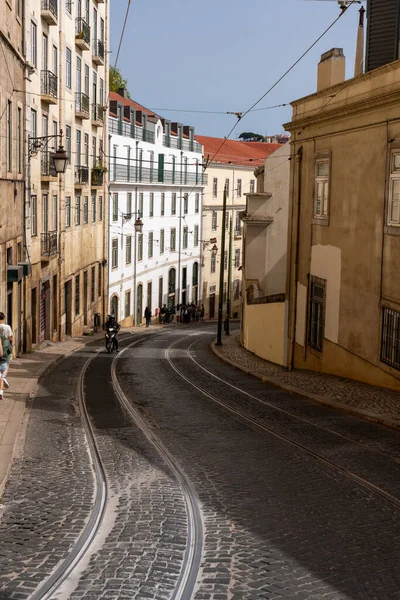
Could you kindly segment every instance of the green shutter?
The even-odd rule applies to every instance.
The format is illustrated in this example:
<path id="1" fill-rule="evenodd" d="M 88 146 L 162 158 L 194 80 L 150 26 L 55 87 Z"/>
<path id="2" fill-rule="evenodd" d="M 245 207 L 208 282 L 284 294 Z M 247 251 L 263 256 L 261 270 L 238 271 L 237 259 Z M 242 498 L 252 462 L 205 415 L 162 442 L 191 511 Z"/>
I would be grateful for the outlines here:
<path id="1" fill-rule="evenodd" d="M 159 154 L 158 157 L 158 182 L 164 182 L 164 159 L 165 155 L 163 154 Z"/>

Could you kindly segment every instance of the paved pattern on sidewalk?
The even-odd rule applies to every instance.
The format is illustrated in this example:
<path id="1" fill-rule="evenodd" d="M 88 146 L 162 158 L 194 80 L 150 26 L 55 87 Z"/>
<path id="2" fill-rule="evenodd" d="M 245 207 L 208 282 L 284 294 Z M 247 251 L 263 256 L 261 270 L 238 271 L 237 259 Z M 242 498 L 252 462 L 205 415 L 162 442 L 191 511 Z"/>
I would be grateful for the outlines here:
<path id="1" fill-rule="evenodd" d="M 386 419 L 400 425 L 400 392 L 375 387 L 351 380 L 307 371 L 296 370 L 290 372 L 279 366 L 261 359 L 241 346 L 238 334 L 223 337 L 223 345 L 216 349 L 222 356 L 235 363 L 238 367 L 261 376 L 278 385 L 287 386 L 297 389 L 301 394 L 318 396 L 323 400 L 329 401 L 366 412 Z"/>

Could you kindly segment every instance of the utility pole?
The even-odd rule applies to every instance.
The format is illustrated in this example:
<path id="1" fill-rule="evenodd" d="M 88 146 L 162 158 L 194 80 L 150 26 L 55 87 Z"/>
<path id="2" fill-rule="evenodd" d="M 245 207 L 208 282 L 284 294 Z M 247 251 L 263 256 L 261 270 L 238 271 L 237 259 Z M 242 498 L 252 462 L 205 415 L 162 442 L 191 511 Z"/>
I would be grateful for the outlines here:
<path id="1" fill-rule="evenodd" d="M 228 267 L 228 271 L 227 294 L 227 305 L 226 328 L 226 335 L 230 335 L 229 325 L 231 313 L 231 288 L 232 266 L 232 250 L 233 216 L 233 209 L 230 216 L 229 237 Z"/>
<path id="2" fill-rule="evenodd" d="M 220 271 L 219 294 L 218 321 L 217 336 L 216 346 L 222 345 L 222 327 L 223 305 L 223 295 L 224 273 L 224 265 L 225 243 L 226 212 L 227 196 L 226 189 L 225 185 L 223 195 L 223 204 L 222 227 L 221 245 L 220 262 Z"/>

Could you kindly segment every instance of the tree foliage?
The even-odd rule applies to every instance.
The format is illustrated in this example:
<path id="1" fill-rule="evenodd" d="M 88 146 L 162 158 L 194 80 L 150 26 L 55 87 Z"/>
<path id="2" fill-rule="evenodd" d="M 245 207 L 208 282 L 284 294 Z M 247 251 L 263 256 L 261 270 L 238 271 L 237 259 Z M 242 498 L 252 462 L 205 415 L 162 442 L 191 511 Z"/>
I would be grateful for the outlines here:
<path id="1" fill-rule="evenodd" d="M 243 132 L 237 137 L 243 141 L 261 141 L 261 142 L 265 141 L 265 139 L 263 135 L 251 132 Z"/>
<path id="2" fill-rule="evenodd" d="M 121 88 L 128 89 L 128 83 L 127 79 L 123 77 L 119 69 L 118 68 L 110 67 L 109 72 L 109 87 L 110 91 L 117 92 Z M 127 97 L 130 98 L 130 96 L 128 91 L 127 92 Z"/>

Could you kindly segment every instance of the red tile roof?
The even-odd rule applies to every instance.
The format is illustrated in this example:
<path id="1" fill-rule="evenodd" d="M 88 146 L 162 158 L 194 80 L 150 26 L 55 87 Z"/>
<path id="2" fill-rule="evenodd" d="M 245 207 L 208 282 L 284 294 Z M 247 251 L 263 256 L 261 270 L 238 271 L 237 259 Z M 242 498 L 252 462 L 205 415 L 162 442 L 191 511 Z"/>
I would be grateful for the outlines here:
<path id="1" fill-rule="evenodd" d="M 281 147 L 281 144 L 268 143 L 264 142 L 245 142 L 234 140 L 226 140 L 218 154 L 214 158 L 214 155 L 225 140 L 222 138 L 217 138 L 206 136 L 202 136 L 196 135 L 196 141 L 204 146 L 204 153 L 205 157 L 209 156 L 215 163 L 234 164 L 245 166 L 262 166 L 266 158 L 276 150 Z"/>
<path id="2" fill-rule="evenodd" d="M 142 111 L 149 116 L 153 116 L 161 119 L 161 117 L 152 111 L 132 100 L 124 97 L 115 92 L 110 92 L 109 96 L 109 100 L 115 100 L 125 105 L 123 106 L 132 106 L 135 110 Z"/>

